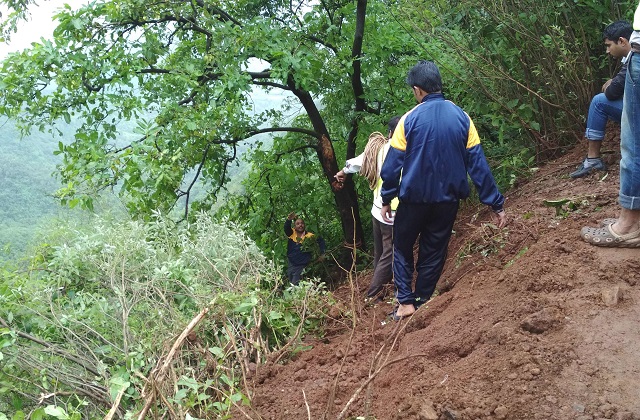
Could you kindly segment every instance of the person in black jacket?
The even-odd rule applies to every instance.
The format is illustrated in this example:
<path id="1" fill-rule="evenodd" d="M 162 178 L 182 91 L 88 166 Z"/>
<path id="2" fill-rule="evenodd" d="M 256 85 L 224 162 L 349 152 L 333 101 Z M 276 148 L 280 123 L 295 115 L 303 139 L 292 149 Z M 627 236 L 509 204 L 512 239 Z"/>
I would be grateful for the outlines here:
<path id="1" fill-rule="evenodd" d="M 313 256 L 311 251 L 305 250 L 303 246 L 305 241 L 316 236 L 312 233 L 306 231 L 306 227 L 303 219 L 297 217 L 293 211 L 288 216 L 284 224 L 284 231 L 288 238 L 287 251 L 288 266 L 287 275 L 289 281 L 292 285 L 296 285 L 300 282 L 303 270 L 310 263 Z M 317 241 L 320 253 L 319 258 L 322 259 L 325 252 L 325 240 L 321 237 L 317 237 Z"/>
<path id="2" fill-rule="evenodd" d="M 622 114 L 624 90 L 628 56 L 631 51 L 630 37 L 633 31 L 632 25 L 625 21 L 616 21 L 605 28 L 603 36 L 607 54 L 616 59 L 622 58 L 622 66 L 612 79 L 608 80 L 602 87 L 602 93 L 595 95 L 590 104 L 585 133 L 585 137 L 588 141 L 588 155 L 576 170 L 570 174 L 570 178 L 580 178 L 596 170 L 606 171 L 606 166 L 602 160 L 600 152 L 605 133 L 606 122 L 610 120 L 620 123 Z"/>

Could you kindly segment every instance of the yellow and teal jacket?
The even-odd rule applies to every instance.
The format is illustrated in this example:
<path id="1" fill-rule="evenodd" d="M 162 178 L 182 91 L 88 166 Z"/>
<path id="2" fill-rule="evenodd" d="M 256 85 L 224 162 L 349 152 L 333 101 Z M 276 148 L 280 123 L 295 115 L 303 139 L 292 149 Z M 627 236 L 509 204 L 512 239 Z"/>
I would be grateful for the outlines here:
<path id="1" fill-rule="evenodd" d="M 312 253 L 303 251 L 301 246 L 306 239 L 316 236 L 310 232 L 306 232 L 302 238 L 298 239 L 296 233 L 292 228 L 292 220 L 286 220 L 284 226 L 284 233 L 288 236 L 287 253 L 289 264 L 293 266 L 306 266 L 311 261 Z M 326 246 L 323 238 L 318 236 L 317 241 L 320 249 L 320 253 L 324 254 Z"/>
<path id="2" fill-rule="evenodd" d="M 402 202 L 418 204 L 423 203 L 453 202 L 469 197 L 470 189 L 467 173 L 477 188 L 480 200 L 484 204 L 491 206 L 494 211 L 502 210 L 504 198 L 498 189 L 487 162 L 475 127 L 471 119 L 460 107 L 445 99 L 441 93 L 432 93 L 424 97 L 422 102 L 404 115 L 400 120 L 391 140 L 391 147 L 382 167 L 381 174 L 383 181 L 381 195 L 384 203 L 390 203 L 395 196 Z"/>

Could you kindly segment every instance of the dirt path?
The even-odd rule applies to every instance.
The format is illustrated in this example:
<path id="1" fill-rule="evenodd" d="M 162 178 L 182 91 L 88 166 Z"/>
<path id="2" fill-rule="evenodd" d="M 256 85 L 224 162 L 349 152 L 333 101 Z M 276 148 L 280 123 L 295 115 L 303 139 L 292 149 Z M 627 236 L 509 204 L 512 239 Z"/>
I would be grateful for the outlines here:
<path id="1" fill-rule="evenodd" d="M 508 194 L 507 208 L 512 219 L 507 230 L 500 232 L 481 223 L 489 219 L 485 209 L 463 208 L 457 222 L 445 271 L 439 285 L 440 293 L 408 320 L 390 323 L 386 318 L 391 302 L 364 309 L 359 302 L 350 307 L 346 285 L 335 293 L 344 297 L 342 327 L 321 341 L 309 340 L 314 347 L 284 364 L 263 366 L 254 378 L 253 418 L 276 419 L 366 418 L 389 419 L 594 419 L 640 420 L 640 249 L 600 249 L 584 243 L 579 238 L 580 228 L 617 214 L 618 167 L 619 152 L 615 138 L 604 143 L 611 169 L 606 178 L 601 174 L 573 181 L 565 177 L 583 157 L 578 150 L 542 168 L 535 177 Z M 560 216 L 544 201 L 570 199 Z M 359 313 L 353 332 L 349 327 L 348 311 Z M 360 275 L 357 281 L 364 290 L 369 278 Z"/>

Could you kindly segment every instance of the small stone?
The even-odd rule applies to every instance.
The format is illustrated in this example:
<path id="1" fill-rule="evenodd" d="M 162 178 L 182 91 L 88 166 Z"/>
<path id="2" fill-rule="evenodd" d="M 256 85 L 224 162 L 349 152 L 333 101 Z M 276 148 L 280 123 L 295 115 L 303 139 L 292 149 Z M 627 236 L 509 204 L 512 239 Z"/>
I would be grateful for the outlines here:
<path id="1" fill-rule="evenodd" d="M 439 417 L 431 401 L 425 401 L 421 406 L 418 414 L 418 418 L 421 420 L 437 420 Z"/>
<path id="2" fill-rule="evenodd" d="M 446 407 L 443 410 L 443 414 L 445 419 L 450 420 L 458 420 L 459 418 L 459 413 L 454 410 L 450 408 Z"/>
<path id="3" fill-rule="evenodd" d="M 532 314 L 527 317 L 521 322 L 520 327 L 524 330 L 536 334 L 540 334 L 551 328 L 558 323 L 561 318 L 560 311 L 556 308 L 550 307 L 552 308 L 545 308 L 538 312 Z"/>
<path id="4" fill-rule="evenodd" d="M 607 306 L 613 306 L 617 305 L 622 298 L 622 294 L 619 286 L 615 286 L 610 289 L 604 289 L 601 293 L 603 302 Z"/>
<path id="5" fill-rule="evenodd" d="M 494 411 L 494 415 L 495 415 L 497 419 L 505 419 L 508 417 L 509 411 L 506 406 L 500 405 Z"/>
<path id="6" fill-rule="evenodd" d="M 598 406 L 598 410 L 602 412 L 605 418 L 610 419 L 612 418 L 615 413 L 615 408 L 613 405 L 606 403 L 608 404 L 604 404 L 599 407 Z"/>
<path id="7" fill-rule="evenodd" d="M 575 404 L 574 403 L 573 408 L 576 412 L 583 413 L 584 413 L 585 409 L 585 406 L 581 404 Z"/>

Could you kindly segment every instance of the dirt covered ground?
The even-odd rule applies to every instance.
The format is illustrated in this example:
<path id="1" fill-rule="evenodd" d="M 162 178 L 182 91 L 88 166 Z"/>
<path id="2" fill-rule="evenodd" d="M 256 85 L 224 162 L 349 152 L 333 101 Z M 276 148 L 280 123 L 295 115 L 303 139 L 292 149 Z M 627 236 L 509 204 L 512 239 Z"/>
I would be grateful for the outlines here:
<path id="1" fill-rule="evenodd" d="M 597 419 L 640 420 L 640 249 L 597 248 L 580 240 L 580 227 L 597 224 L 604 218 L 617 216 L 619 137 L 609 135 L 603 147 L 610 171 L 571 181 L 567 176 L 583 158 L 586 145 L 539 169 L 533 177 L 506 194 L 510 225 L 502 232 L 482 223 L 491 219 L 484 208 L 463 207 L 458 217 L 445 270 L 439 284 L 439 294 L 409 319 L 397 322 L 386 319 L 393 306 L 390 301 L 366 308 L 361 301 L 371 273 L 358 273 L 352 277 L 361 294 L 352 300 L 348 283 L 335 291 L 340 303 L 334 309 L 335 322 L 324 339 L 307 339 L 310 348 L 284 363 L 263 365 L 253 376 L 253 409 L 246 412 L 250 418 L 277 419 L 575 419 L 586 420 Z M 544 203 L 553 200 L 567 200 L 559 210 Z M 345 315 L 355 313 L 355 320 Z"/>

